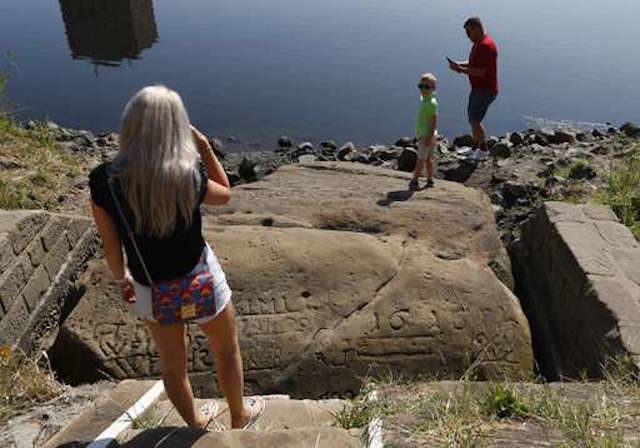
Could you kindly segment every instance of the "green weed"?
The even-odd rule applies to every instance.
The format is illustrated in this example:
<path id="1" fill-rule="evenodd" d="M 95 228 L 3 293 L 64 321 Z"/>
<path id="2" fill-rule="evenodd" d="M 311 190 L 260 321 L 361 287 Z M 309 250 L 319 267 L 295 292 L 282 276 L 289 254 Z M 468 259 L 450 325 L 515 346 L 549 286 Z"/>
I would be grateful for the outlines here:
<path id="1" fill-rule="evenodd" d="M 512 418 L 524 418 L 529 412 L 527 405 L 523 402 L 514 389 L 505 386 L 501 384 L 498 384 L 489 389 L 484 402 L 486 413 L 491 416 L 495 416 L 499 419 Z"/>
<path id="2" fill-rule="evenodd" d="M 623 224 L 629 226 L 636 237 L 640 240 L 640 155 L 637 151 L 637 146 L 636 151 L 615 166 L 613 166 L 609 174 L 606 186 L 597 197 L 598 201 L 611 207 Z"/>

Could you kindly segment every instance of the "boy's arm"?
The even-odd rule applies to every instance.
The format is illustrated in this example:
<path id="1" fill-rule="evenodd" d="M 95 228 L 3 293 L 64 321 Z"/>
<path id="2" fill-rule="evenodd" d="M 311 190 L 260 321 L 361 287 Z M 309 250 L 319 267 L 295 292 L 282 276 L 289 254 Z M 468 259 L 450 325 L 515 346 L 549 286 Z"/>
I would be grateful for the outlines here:
<path id="1" fill-rule="evenodd" d="M 430 133 L 427 137 L 429 142 L 433 142 L 438 122 L 438 116 L 436 112 L 430 120 Z"/>

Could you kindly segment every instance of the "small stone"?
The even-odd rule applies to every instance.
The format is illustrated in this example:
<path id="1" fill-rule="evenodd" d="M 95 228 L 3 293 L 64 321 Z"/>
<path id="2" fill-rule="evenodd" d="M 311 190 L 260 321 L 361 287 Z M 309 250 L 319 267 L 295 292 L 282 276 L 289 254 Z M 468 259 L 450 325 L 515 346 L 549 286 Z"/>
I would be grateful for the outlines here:
<path id="1" fill-rule="evenodd" d="M 492 204 L 492 208 L 494 213 L 495 219 L 497 222 L 502 220 L 505 216 L 504 208 L 500 205 Z"/>
<path id="2" fill-rule="evenodd" d="M 110 150 L 112 151 L 107 151 L 103 153 L 103 157 L 102 157 L 104 161 L 110 161 L 114 160 L 117 156 L 119 152 L 118 150 Z"/>
<path id="3" fill-rule="evenodd" d="M 47 121 L 45 124 L 48 129 L 54 131 L 58 131 L 60 127 L 55 123 L 51 121 Z"/>
<path id="4" fill-rule="evenodd" d="M 473 153 L 473 149 L 471 147 L 467 146 L 465 147 L 461 147 L 455 150 L 457 155 L 466 157 L 471 155 Z"/>
<path id="5" fill-rule="evenodd" d="M 233 136 L 229 136 L 228 135 L 227 140 L 229 143 L 233 143 L 237 141 L 237 137 L 232 135 Z"/>
<path id="6" fill-rule="evenodd" d="M 369 164 L 370 162 L 370 156 L 367 154 L 361 152 L 357 152 L 359 153 L 355 153 L 351 158 L 351 161 L 365 164 Z"/>
<path id="7" fill-rule="evenodd" d="M 254 162 L 247 159 L 248 158 L 243 158 L 238 169 L 240 176 L 245 180 L 249 181 L 253 181 L 261 179 L 265 174 L 265 170 L 263 166 L 259 163 Z"/>
<path id="8" fill-rule="evenodd" d="M 397 146 L 404 148 L 410 147 L 414 146 L 414 139 L 410 137 L 405 136 L 398 140 L 395 144 Z"/>
<path id="9" fill-rule="evenodd" d="M 556 130 L 553 135 L 549 140 L 552 143 L 556 144 L 567 143 L 571 144 L 576 141 L 576 137 L 575 133 L 567 130 Z"/>
<path id="10" fill-rule="evenodd" d="M 403 150 L 403 151 L 398 159 L 398 170 L 408 172 L 412 172 L 415 168 L 417 160 L 417 152 L 414 148 L 408 147 Z"/>
<path id="11" fill-rule="evenodd" d="M 299 163 L 311 163 L 316 161 L 316 156 L 315 156 L 311 154 L 304 154 L 299 157 Z"/>
<path id="12" fill-rule="evenodd" d="M 545 182 L 545 186 L 548 188 L 551 188 L 558 185 L 562 185 L 566 183 L 566 179 L 564 177 L 558 176 L 552 176 L 548 178 L 547 178 Z"/>
<path id="13" fill-rule="evenodd" d="M 490 155 L 493 157 L 497 157 L 505 159 L 511 157 L 511 152 L 512 154 L 511 148 L 509 144 L 505 142 L 499 142 L 493 146 L 490 150 Z"/>
<path id="14" fill-rule="evenodd" d="M 333 140 L 326 140 L 328 141 L 324 141 L 320 144 L 322 148 L 329 150 L 335 150 L 337 149 L 337 145 L 335 141 Z"/>
<path id="15" fill-rule="evenodd" d="M 352 142 L 349 142 L 345 144 L 338 150 L 337 156 L 339 160 L 347 160 L 348 156 L 351 154 L 355 153 L 357 150 L 355 146 Z"/>
<path id="16" fill-rule="evenodd" d="M 501 191 L 495 190 L 497 191 L 493 191 L 489 194 L 492 204 L 500 205 L 504 203 L 504 196 Z"/>
<path id="17" fill-rule="evenodd" d="M 75 188 L 82 189 L 86 188 L 88 186 L 89 180 L 87 176 L 81 175 L 75 177 L 72 182 Z"/>
<path id="18" fill-rule="evenodd" d="M 282 135 L 284 136 L 280 136 L 278 140 L 278 144 L 280 148 L 290 148 L 293 146 L 292 142 L 289 137 Z"/>
<path id="19" fill-rule="evenodd" d="M 439 142 L 437 145 L 437 149 L 440 154 L 445 155 L 445 156 L 450 154 L 450 152 L 447 146 L 446 142 Z"/>
<path id="20" fill-rule="evenodd" d="M 497 137 L 493 136 L 491 136 L 486 142 L 487 148 L 491 149 L 494 146 L 499 142 L 499 139 Z"/>
<path id="21" fill-rule="evenodd" d="M 543 134 L 538 132 L 536 132 L 534 136 L 534 143 L 535 143 L 542 146 L 547 146 L 549 145 L 549 141 L 547 137 Z"/>
<path id="22" fill-rule="evenodd" d="M 525 140 L 522 134 L 518 132 L 514 132 L 509 135 L 509 141 L 514 145 L 522 145 L 525 141 Z"/>
<path id="23" fill-rule="evenodd" d="M 611 135 L 616 135 L 620 132 L 615 128 L 613 127 L 609 127 L 607 131 L 608 134 Z"/>
<path id="24" fill-rule="evenodd" d="M 633 138 L 637 138 L 640 137 L 640 128 L 636 125 L 632 123 L 628 122 L 627 121 L 620 129 L 623 133 L 629 137 Z"/>
<path id="25" fill-rule="evenodd" d="M 594 129 L 592 132 L 592 136 L 596 138 L 601 138 L 605 136 L 604 132 L 603 134 L 599 129 Z"/>
<path id="26" fill-rule="evenodd" d="M 589 136 L 587 133 L 583 132 L 580 132 L 576 134 L 576 139 L 580 142 L 586 142 L 590 140 Z"/>
<path id="27" fill-rule="evenodd" d="M 309 142 L 303 142 L 297 145 L 297 149 L 302 152 L 313 152 L 314 148 L 313 144 Z"/>
<path id="28" fill-rule="evenodd" d="M 592 154 L 601 155 L 605 155 L 609 154 L 609 147 L 601 145 L 599 145 L 590 150 Z"/>
<path id="29" fill-rule="evenodd" d="M 584 162 L 574 163 L 569 172 L 569 178 L 575 180 L 585 179 L 590 180 L 597 177 L 597 173 L 588 163 Z"/>
<path id="30" fill-rule="evenodd" d="M 508 181 L 503 184 L 503 192 L 505 196 L 513 199 L 517 199 L 523 197 L 527 195 L 527 187 L 521 183 L 513 181 Z"/>
<path id="31" fill-rule="evenodd" d="M 225 158 L 224 148 L 223 144 L 221 140 L 217 138 L 210 138 L 208 140 L 214 152 L 214 153 L 218 158 L 223 159 Z"/>
<path id="32" fill-rule="evenodd" d="M 469 147 L 474 145 L 474 140 L 472 136 L 468 134 L 458 136 L 454 139 L 453 144 L 456 147 Z"/>

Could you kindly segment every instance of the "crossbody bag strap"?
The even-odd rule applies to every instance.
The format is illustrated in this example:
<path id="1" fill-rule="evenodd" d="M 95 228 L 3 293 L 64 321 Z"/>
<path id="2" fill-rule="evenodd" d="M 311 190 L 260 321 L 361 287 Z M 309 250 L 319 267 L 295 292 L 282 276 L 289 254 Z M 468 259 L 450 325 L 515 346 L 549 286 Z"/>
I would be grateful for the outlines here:
<path id="1" fill-rule="evenodd" d="M 116 194 L 113 184 L 113 178 L 109 176 L 108 179 L 108 184 L 110 192 L 115 204 L 119 214 L 123 222 L 129 238 L 132 244 L 141 264 L 148 281 L 151 287 L 153 285 L 153 281 L 136 242 L 133 231 L 126 218 Z"/>

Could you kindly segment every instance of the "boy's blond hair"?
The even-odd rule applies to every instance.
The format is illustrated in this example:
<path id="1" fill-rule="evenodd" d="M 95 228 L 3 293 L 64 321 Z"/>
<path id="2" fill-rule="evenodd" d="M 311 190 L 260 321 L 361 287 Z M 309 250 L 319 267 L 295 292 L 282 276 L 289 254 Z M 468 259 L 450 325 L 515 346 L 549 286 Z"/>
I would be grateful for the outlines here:
<path id="1" fill-rule="evenodd" d="M 425 73 L 421 75 L 421 81 L 426 81 L 430 83 L 434 88 L 434 91 L 437 86 L 437 80 L 436 76 L 431 73 Z"/>

